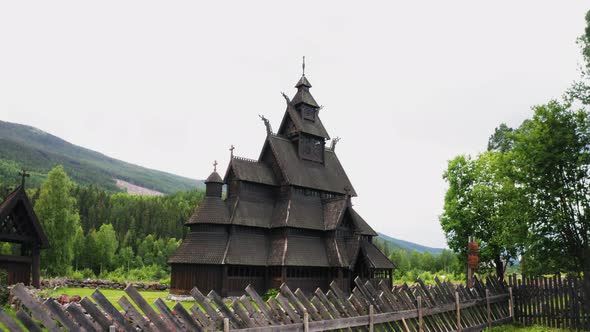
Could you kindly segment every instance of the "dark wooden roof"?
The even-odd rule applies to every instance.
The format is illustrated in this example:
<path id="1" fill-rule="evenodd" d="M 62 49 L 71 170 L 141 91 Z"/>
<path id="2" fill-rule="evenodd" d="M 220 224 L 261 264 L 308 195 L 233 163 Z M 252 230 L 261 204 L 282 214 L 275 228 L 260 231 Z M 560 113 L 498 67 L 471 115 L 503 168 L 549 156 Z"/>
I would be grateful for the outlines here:
<path id="1" fill-rule="evenodd" d="M 255 227 L 270 228 L 274 207 L 274 201 L 269 200 L 238 197 L 234 205 L 233 212 L 231 218 L 231 223 L 236 225 L 251 226 Z"/>
<path id="2" fill-rule="evenodd" d="M 321 237 L 290 235 L 286 237 L 280 235 L 275 237 L 271 240 L 270 253 L 267 261 L 269 266 L 299 266 L 322 267 L 328 267 L 332 266 L 328 258 L 324 241 Z"/>
<path id="3" fill-rule="evenodd" d="M 233 173 L 238 180 L 251 182 L 274 186 L 278 186 L 279 184 L 270 168 L 266 165 L 264 163 L 239 157 L 234 157 L 231 161 L 225 176 L 225 182 L 227 183 L 230 172 L 233 170 Z"/>
<path id="4" fill-rule="evenodd" d="M 228 238 L 227 233 L 223 232 L 189 232 L 173 255 L 169 258 L 168 263 L 175 264 L 222 264 L 227 246 Z"/>
<path id="5" fill-rule="evenodd" d="M 318 114 L 315 121 L 304 120 L 300 112 L 296 110 L 291 103 L 287 108 L 287 110 L 283 121 L 286 125 L 286 121 L 291 120 L 294 124 L 298 131 L 307 134 L 324 138 L 325 139 L 331 139 L 321 120 Z M 283 125 L 281 125 L 282 130 Z"/>
<path id="6" fill-rule="evenodd" d="M 311 88 L 312 86 L 310 82 L 309 82 L 305 76 L 302 76 L 298 82 L 297 83 L 295 87 L 297 88 L 304 87 Z"/>
<path id="7" fill-rule="evenodd" d="M 210 174 L 210 175 L 205 181 L 205 183 L 223 183 L 223 181 L 220 175 L 215 171 L 214 172 Z"/>
<path id="8" fill-rule="evenodd" d="M 371 243 L 365 241 L 361 241 L 361 247 L 362 253 L 369 263 L 373 268 L 382 269 L 392 269 L 396 267 L 376 246 Z"/>
<path id="9" fill-rule="evenodd" d="M 43 230 L 42 226 L 35 213 L 32 205 L 23 187 L 19 186 L 14 191 L 10 193 L 0 205 L 0 221 L 8 220 L 7 219 L 18 206 L 22 206 L 28 218 L 15 220 L 11 220 L 11 222 L 27 223 L 24 225 L 14 225 L 12 228 L 17 230 L 15 231 L 28 229 L 32 230 L 32 234 L 23 237 L 22 241 L 18 241 L 19 234 L 6 234 L 5 236 L 7 241 L 16 242 L 30 242 L 37 243 L 40 248 L 49 248 L 49 241 Z M 11 235 L 15 237 L 8 239 Z"/>
<path id="10" fill-rule="evenodd" d="M 231 234 L 228 249 L 224 263 L 226 264 L 243 265 L 266 266 L 269 253 L 268 251 L 269 241 L 264 232 L 259 232 L 251 230 L 247 231 L 243 228 L 236 228 Z"/>
<path id="11" fill-rule="evenodd" d="M 303 86 L 301 86 L 298 90 L 294 97 L 292 99 L 291 104 L 296 106 L 297 105 L 301 103 L 303 103 L 312 106 L 316 108 L 319 108 L 319 106 L 309 91 L 309 89 Z"/>
<path id="12" fill-rule="evenodd" d="M 372 228 L 354 209 L 350 208 L 348 210 L 351 214 L 354 223 L 357 228 L 360 232 L 360 233 L 364 235 L 377 236 L 377 232 L 372 229 Z"/>
<path id="13" fill-rule="evenodd" d="M 228 210 L 224 201 L 219 197 L 205 196 L 203 200 L 185 224 L 186 225 L 190 225 L 200 223 L 223 224 L 230 224 L 230 218 Z"/>
<path id="14" fill-rule="evenodd" d="M 273 135 L 268 135 L 268 145 L 272 150 L 273 154 L 276 158 L 286 180 L 291 185 L 324 191 L 345 194 L 349 188 L 351 196 L 357 196 L 351 183 L 335 153 L 329 150 L 325 150 L 325 160 L 324 165 L 300 159 L 295 145 L 287 139 Z"/>
<path id="15" fill-rule="evenodd" d="M 293 227 L 305 229 L 320 230 L 324 230 L 323 211 L 322 205 L 320 197 L 292 197 L 291 199 L 278 201 L 274 209 L 271 227 Z"/>

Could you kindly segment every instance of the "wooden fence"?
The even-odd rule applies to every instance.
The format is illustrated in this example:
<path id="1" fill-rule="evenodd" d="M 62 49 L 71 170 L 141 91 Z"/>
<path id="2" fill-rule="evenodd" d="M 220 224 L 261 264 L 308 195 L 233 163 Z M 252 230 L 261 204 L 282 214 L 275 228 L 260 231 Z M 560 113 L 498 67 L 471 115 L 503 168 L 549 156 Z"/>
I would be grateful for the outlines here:
<path id="1" fill-rule="evenodd" d="M 514 289 L 515 319 L 523 325 L 542 325 L 550 327 L 583 330 L 590 330 L 590 286 L 590 278 L 582 279 L 572 276 L 563 277 L 559 275 L 551 277 L 535 277 L 523 276 L 519 280 L 515 274 L 509 277 L 509 285 Z"/>
<path id="2" fill-rule="evenodd" d="M 265 302 L 250 286 L 246 288 L 246 295 L 234 300 L 229 304 L 213 291 L 206 296 L 196 288 L 191 291 L 197 303 L 187 310 L 178 302 L 171 311 L 162 299 L 156 300 L 154 304 L 159 313 L 143 298 L 133 286 L 128 286 L 123 297 L 118 302 L 124 311 L 117 310 L 98 289 L 90 296 L 94 299 L 84 298 L 81 302 L 62 307 L 53 299 L 46 300 L 42 303 L 31 295 L 26 287 L 21 284 L 14 287 L 11 292 L 22 304 L 15 317 L 30 331 L 41 331 L 41 325 L 51 332 L 64 330 L 79 331 L 209 331 L 217 330 L 250 332 L 281 331 L 323 331 L 341 329 L 348 331 L 446 332 L 453 331 L 479 331 L 494 325 L 499 325 L 512 321 L 512 302 L 511 289 L 504 283 L 489 279 L 485 285 L 477 279 L 474 289 L 468 289 L 435 279 L 436 285 L 428 286 L 421 281 L 411 287 L 404 285 L 390 289 L 384 281 L 376 287 L 357 278 L 352 294 L 346 295 L 333 282 L 327 292 L 317 289 L 314 294 L 305 294 L 298 289 L 293 293 L 286 285 L 282 286 L 278 295 Z M 0 320 L 10 331 L 22 331 L 21 327 L 6 312 L 0 311 Z"/>

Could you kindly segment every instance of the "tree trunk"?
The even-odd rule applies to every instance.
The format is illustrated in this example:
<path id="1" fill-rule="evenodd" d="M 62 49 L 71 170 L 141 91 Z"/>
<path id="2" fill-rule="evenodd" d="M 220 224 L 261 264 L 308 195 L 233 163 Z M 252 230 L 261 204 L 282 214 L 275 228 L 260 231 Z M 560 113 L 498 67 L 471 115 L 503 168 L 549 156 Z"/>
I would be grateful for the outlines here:
<path id="1" fill-rule="evenodd" d="M 504 279 L 505 268 L 504 263 L 501 258 L 502 257 L 498 256 L 494 258 L 494 262 L 496 269 L 496 273 L 498 280 L 503 281 Z"/>

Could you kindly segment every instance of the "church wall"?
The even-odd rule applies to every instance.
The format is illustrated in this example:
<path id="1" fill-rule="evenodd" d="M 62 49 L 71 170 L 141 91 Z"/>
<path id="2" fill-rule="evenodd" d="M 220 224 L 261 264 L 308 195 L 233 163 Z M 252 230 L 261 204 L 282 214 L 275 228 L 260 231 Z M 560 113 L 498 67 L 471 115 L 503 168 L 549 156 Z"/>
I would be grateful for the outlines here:
<path id="1" fill-rule="evenodd" d="M 189 295 L 191 290 L 196 286 L 202 293 L 207 293 L 211 290 L 215 290 L 219 294 L 221 293 L 222 283 L 222 266 L 216 265 L 176 264 L 172 264 L 170 293 L 178 295 Z"/>

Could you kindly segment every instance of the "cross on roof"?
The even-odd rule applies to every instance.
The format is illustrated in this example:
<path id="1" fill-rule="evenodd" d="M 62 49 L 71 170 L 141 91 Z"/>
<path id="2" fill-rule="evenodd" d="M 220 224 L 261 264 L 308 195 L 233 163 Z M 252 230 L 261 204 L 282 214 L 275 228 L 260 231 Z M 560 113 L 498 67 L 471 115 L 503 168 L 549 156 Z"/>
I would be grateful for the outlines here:
<path id="1" fill-rule="evenodd" d="M 214 172 L 218 171 L 217 170 L 217 167 L 218 163 L 216 159 L 213 164 L 214 168 Z"/>
<path id="2" fill-rule="evenodd" d="M 19 176 L 21 176 L 21 185 L 24 189 L 25 183 L 25 178 L 30 177 L 30 173 L 29 173 L 24 169 L 23 168 L 21 172 L 19 172 Z"/>
<path id="3" fill-rule="evenodd" d="M 233 146 L 235 145 L 231 145 L 230 149 L 229 149 L 231 154 L 231 158 L 233 158 L 234 154 L 235 147 Z"/>
<path id="4" fill-rule="evenodd" d="M 303 56 L 302 67 L 302 76 L 305 76 L 305 56 Z"/>

